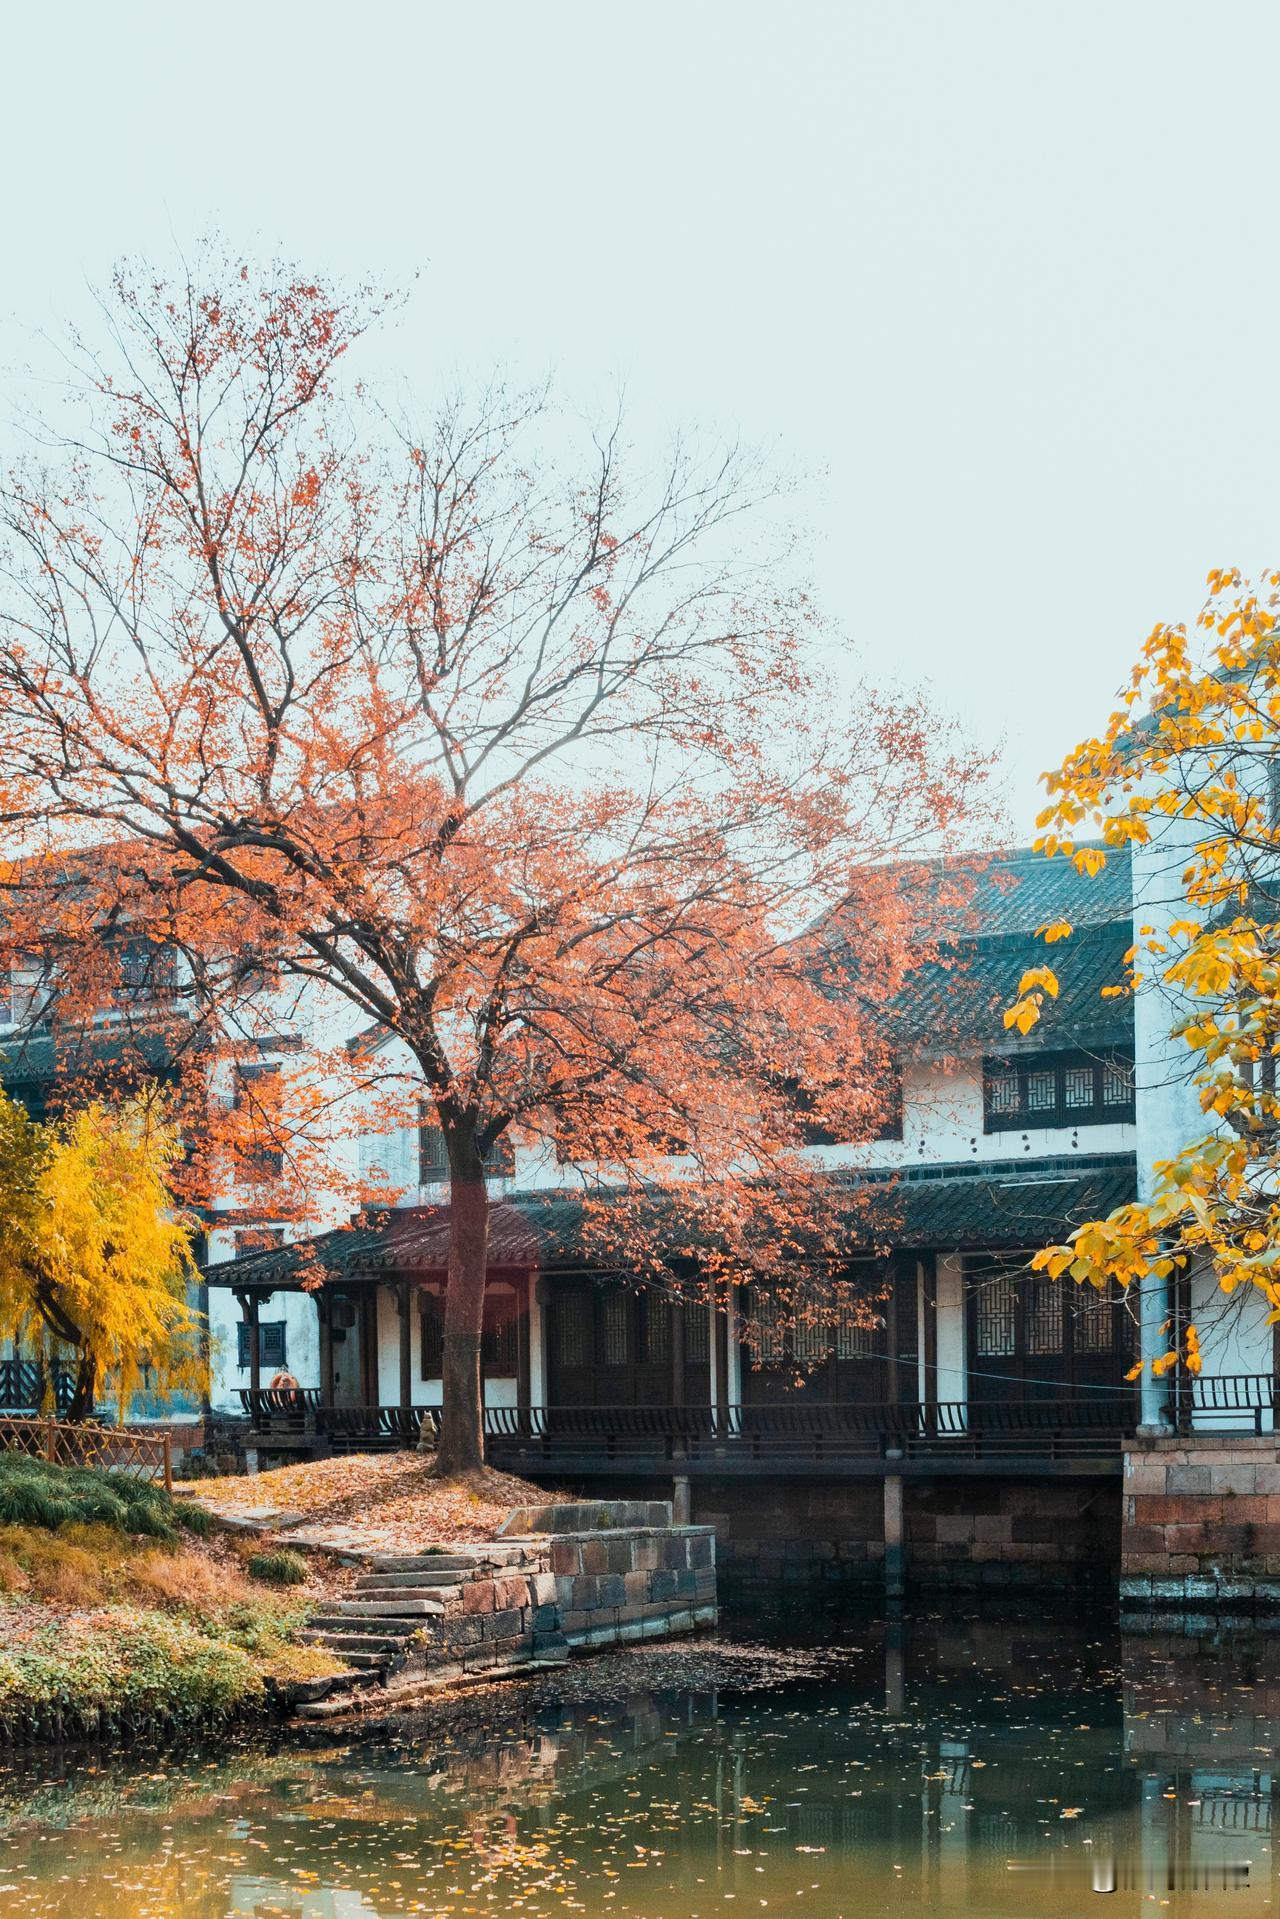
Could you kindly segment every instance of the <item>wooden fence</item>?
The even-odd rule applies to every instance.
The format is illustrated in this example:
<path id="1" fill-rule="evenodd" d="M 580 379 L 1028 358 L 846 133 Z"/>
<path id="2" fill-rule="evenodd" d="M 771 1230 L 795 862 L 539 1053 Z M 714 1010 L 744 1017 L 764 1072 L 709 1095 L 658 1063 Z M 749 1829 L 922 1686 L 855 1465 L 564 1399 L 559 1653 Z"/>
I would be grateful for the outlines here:
<path id="1" fill-rule="evenodd" d="M 162 1484 L 167 1492 L 172 1492 L 172 1432 L 167 1428 L 159 1430 L 124 1426 L 68 1423 L 52 1418 L 0 1417 L 0 1450 L 18 1450 L 54 1464 L 129 1472 Z"/>

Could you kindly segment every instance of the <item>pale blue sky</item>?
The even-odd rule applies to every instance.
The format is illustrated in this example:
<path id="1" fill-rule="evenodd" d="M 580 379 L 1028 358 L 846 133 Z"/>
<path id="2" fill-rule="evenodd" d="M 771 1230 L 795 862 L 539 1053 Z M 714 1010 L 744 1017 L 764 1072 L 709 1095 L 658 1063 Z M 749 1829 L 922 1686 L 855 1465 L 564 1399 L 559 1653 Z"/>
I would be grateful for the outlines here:
<path id="1" fill-rule="evenodd" d="M 556 369 L 562 390 L 586 403 L 622 379 L 633 418 L 658 428 L 688 420 L 739 432 L 813 477 L 803 498 L 821 600 L 868 660 L 925 679 L 983 740 L 1005 735 L 1015 823 L 1029 829 L 1038 770 L 1096 724 L 1154 619 L 1194 615 L 1208 566 L 1277 561 L 1277 158 L 1273 122 L 1280 30 L 1277 5 L 1175 0 L 936 0 L 541 4 L 175 5 L 49 3 L 6 14 L 4 361 L 23 353 L 22 332 L 85 309 L 83 288 L 123 252 L 169 251 L 216 222 L 246 250 L 275 247 L 347 275 L 422 276 L 387 351 L 427 392 L 443 375 L 501 362 L 520 376 Z"/>

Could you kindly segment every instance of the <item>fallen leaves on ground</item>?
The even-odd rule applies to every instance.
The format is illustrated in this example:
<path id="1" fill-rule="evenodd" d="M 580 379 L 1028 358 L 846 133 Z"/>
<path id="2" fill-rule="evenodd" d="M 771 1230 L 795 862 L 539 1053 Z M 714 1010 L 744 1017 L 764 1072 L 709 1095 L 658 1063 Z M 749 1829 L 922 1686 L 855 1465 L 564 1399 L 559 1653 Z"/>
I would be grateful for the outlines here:
<path id="1" fill-rule="evenodd" d="M 522 1480 L 487 1469 L 466 1479 L 442 1480 L 434 1476 L 432 1459 L 404 1453 L 354 1454 L 293 1464 L 257 1474 L 199 1481 L 194 1491 L 199 1501 L 217 1513 L 236 1518 L 262 1512 L 265 1526 L 272 1523 L 267 1514 L 280 1514 L 283 1531 L 293 1522 L 304 1526 L 308 1542 L 346 1545 L 358 1534 L 360 1544 L 372 1550 L 411 1551 L 427 1545 L 489 1540 L 514 1505 L 545 1503 L 552 1495 Z"/>

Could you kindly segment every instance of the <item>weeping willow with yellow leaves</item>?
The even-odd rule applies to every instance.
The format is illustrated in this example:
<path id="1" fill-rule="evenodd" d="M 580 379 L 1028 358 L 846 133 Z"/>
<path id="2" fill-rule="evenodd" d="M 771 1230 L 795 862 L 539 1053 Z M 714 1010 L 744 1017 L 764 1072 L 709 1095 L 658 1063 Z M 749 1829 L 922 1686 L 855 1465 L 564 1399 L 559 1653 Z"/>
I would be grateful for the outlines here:
<path id="1" fill-rule="evenodd" d="M 1100 1289 L 1202 1266 L 1215 1274 L 1222 1297 L 1252 1287 L 1262 1294 L 1272 1325 L 1280 1318 L 1280 1107 L 1276 1070 L 1280 1035 L 1280 572 L 1248 584 L 1237 571 L 1215 570 L 1196 627 L 1157 625 L 1103 736 L 1080 745 L 1046 781 L 1051 801 L 1040 816 L 1037 848 L 1093 874 L 1111 849 L 1167 846 L 1179 854 L 1170 871 L 1185 904 L 1167 927 L 1137 924 L 1124 979 L 1103 990 L 1126 994 L 1151 981 L 1178 1010 L 1170 1032 L 1182 1041 L 1204 1119 L 1204 1133 L 1152 1168 L 1151 1197 L 1081 1226 L 1067 1245 L 1044 1250 L 1033 1264 Z M 1057 996 L 1058 977 L 1048 965 L 1029 970 L 1004 1021 L 1025 1034 L 1036 1023 L 1046 996 Z M 1154 1361 L 1152 1371 L 1201 1370 L 1200 1332 L 1190 1323 L 1179 1343 Z M 1048 944 L 1070 937 L 1070 924 L 1061 921 L 1039 929 Z M 1078 843 L 1101 834 L 1102 848 Z"/>
<path id="2" fill-rule="evenodd" d="M 174 1203 L 169 1179 L 182 1149 L 161 1103 L 140 1099 L 113 1109 L 95 1102 L 47 1125 L 32 1120 L 20 1106 L 0 1095 L 0 1339 L 13 1339 L 38 1352 L 50 1380 L 54 1358 L 74 1354 L 76 1381 L 70 1417 L 83 1417 L 93 1409 L 96 1394 L 109 1389 L 121 1413 L 144 1373 L 160 1389 L 194 1385 L 200 1373 L 202 1321 L 188 1299 L 194 1272 L 191 1224 Z"/>

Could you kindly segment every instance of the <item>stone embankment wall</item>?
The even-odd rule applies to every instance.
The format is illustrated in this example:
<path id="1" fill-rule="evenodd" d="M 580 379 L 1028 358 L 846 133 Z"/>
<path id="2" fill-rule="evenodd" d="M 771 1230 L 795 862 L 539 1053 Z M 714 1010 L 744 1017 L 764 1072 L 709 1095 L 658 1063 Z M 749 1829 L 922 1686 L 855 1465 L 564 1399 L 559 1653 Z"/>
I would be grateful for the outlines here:
<path id="1" fill-rule="evenodd" d="M 1119 1594 L 1126 1613 L 1173 1611 L 1261 1610 L 1280 1614 L 1280 1435 L 1201 1434 L 1133 1440 L 1125 1452 Z"/>
<path id="2" fill-rule="evenodd" d="M 1071 1581 L 1114 1582 L 1118 1566 L 1120 1522 L 1118 1481 L 1096 1478 L 906 1478 L 900 1481 L 903 1537 L 902 1572 L 908 1587 L 976 1591 L 1027 1590 Z M 693 1516 L 715 1528 L 721 1584 L 725 1591 L 775 1588 L 811 1579 L 838 1582 L 879 1595 L 885 1584 L 885 1482 L 879 1479 L 811 1480 L 692 1481 Z"/>
<path id="3" fill-rule="evenodd" d="M 426 1621 L 420 1647 L 426 1675 L 433 1679 L 564 1654 L 574 1648 L 595 1648 L 686 1634 L 718 1623 L 715 1536 L 709 1526 L 643 1526 L 505 1539 L 471 1551 L 468 1575 L 443 1598 L 441 1612 Z"/>

